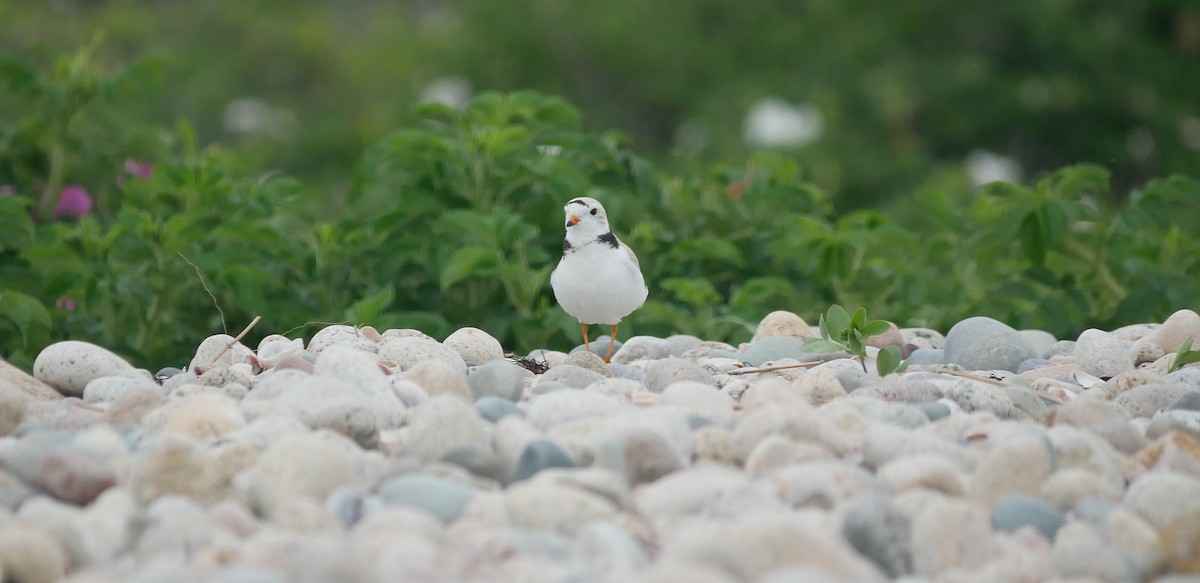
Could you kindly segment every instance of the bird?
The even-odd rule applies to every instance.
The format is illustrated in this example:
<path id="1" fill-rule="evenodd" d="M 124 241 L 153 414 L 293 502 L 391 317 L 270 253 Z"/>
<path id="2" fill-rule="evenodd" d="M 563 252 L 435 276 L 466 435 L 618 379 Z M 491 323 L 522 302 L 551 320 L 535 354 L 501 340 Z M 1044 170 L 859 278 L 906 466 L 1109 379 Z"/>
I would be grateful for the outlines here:
<path id="1" fill-rule="evenodd" d="M 556 300 L 565 312 L 580 322 L 585 350 L 589 350 L 588 324 L 603 324 L 612 326 L 608 349 L 604 357 L 604 362 L 611 362 L 612 350 L 620 321 L 643 305 L 649 293 L 636 254 L 611 231 L 604 206 L 597 200 L 589 197 L 577 197 L 567 202 L 564 207 L 566 232 L 563 244 L 563 255 L 551 276 L 551 285 Z"/>

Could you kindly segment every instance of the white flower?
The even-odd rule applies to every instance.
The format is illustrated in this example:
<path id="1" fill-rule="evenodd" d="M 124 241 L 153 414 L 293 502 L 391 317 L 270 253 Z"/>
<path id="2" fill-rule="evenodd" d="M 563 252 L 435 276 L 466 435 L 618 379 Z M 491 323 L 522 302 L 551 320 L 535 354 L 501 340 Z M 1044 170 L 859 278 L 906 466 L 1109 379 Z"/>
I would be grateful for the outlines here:
<path id="1" fill-rule="evenodd" d="M 823 130 L 823 116 L 815 106 L 804 104 L 796 106 L 777 98 L 766 98 L 755 103 L 747 114 L 743 126 L 743 139 L 747 145 L 763 147 L 797 147 L 809 144 L 821 137 Z"/>
<path id="2" fill-rule="evenodd" d="M 469 82 L 461 77 L 453 76 L 445 76 L 436 79 L 429 83 L 422 91 L 418 99 L 419 103 L 437 103 L 457 109 L 464 107 L 470 99 L 472 91 Z"/>
<path id="3" fill-rule="evenodd" d="M 687 119 L 676 130 L 674 134 L 674 147 L 681 152 L 692 153 L 697 153 L 702 151 L 707 148 L 710 137 L 710 131 L 708 126 L 702 121 L 695 119 Z"/>
<path id="4" fill-rule="evenodd" d="M 226 130 L 234 133 L 251 134 L 263 134 L 280 141 L 290 140 L 296 133 L 298 124 L 295 114 L 285 108 L 276 108 L 258 98 L 242 97 L 231 101 L 224 110 L 223 123 Z"/>
<path id="5" fill-rule="evenodd" d="M 1180 139 L 1185 147 L 1192 150 L 1200 150 L 1200 118 L 1194 117 L 1186 117 L 1180 121 L 1179 128 Z"/>
<path id="6" fill-rule="evenodd" d="M 1017 183 L 1021 180 L 1023 172 L 1019 162 L 1014 159 L 984 150 L 974 150 L 966 158 L 965 163 L 967 174 L 974 185 L 979 186 L 993 182 L 1000 182 Z"/>

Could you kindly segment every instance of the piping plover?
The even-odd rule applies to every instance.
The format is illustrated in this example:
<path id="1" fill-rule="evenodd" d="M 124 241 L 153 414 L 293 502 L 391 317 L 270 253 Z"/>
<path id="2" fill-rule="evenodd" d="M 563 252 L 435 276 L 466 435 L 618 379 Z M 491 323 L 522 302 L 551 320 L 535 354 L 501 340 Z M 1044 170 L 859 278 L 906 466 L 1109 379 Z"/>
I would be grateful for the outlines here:
<path id="1" fill-rule="evenodd" d="M 609 345 L 604 360 L 610 362 L 614 342 L 620 320 L 642 306 L 649 293 L 635 253 L 611 232 L 605 210 L 599 201 L 588 197 L 573 198 L 564 206 L 566 231 L 563 247 L 563 256 L 550 278 L 556 300 L 565 311 L 580 322 L 586 350 L 590 350 L 588 342 L 588 324 L 606 324 L 612 326 Z"/>

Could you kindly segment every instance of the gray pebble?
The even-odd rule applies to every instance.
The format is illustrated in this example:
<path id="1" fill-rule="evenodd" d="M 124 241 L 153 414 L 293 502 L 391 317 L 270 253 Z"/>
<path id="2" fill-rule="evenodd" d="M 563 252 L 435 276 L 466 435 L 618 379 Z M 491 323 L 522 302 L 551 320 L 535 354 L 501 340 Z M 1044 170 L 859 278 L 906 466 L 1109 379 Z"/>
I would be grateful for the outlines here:
<path id="1" fill-rule="evenodd" d="M 1113 402 L 1130 416 L 1135 417 L 1151 417 L 1160 410 L 1168 407 L 1193 388 L 1180 384 L 1152 383 L 1135 387 L 1118 395 Z"/>
<path id="2" fill-rule="evenodd" d="M 656 393 L 661 393 L 666 387 L 675 382 L 689 380 L 709 384 L 715 386 L 715 379 L 702 367 L 687 360 L 673 357 L 656 361 L 650 364 L 648 368 L 645 383 L 649 390 Z"/>
<path id="3" fill-rule="evenodd" d="M 951 412 L 950 407 L 945 404 L 938 402 L 923 402 L 919 403 L 914 403 L 913 406 L 923 413 L 928 418 L 930 422 L 936 421 L 948 416 Z"/>
<path id="4" fill-rule="evenodd" d="M 466 379 L 473 398 L 477 400 L 488 396 L 497 397 L 512 402 L 519 402 L 524 394 L 525 380 L 531 373 L 523 368 L 511 362 L 503 360 L 494 360 L 472 370 Z"/>
<path id="5" fill-rule="evenodd" d="M 1103 498 L 1095 497 L 1084 497 L 1078 501 L 1071 511 L 1071 514 L 1079 519 L 1086 520 L 1095 524 L 1103 524 L 1107 517 L 1118 505 L 1114 502 Z"/>
<path id="6" fill-rule="evenodd" d="M 513 481 L 526 480 L 544 469 L 553 468 L 569 468 L 577 466 L 575 461 L 564 449 L 553 442 L 545 439 L 537 439 L 527 444 L 518 460 L 513 476 Z"/>
<path id="7" fill-rule="evenodd" d="M 875 383 L 861 388 L 855 391 L 855 396 L 869 396 L 890 402 L 921 403 L 934 402 L 944 397 L 943 390 L 933 383 L 929 381 L 902 379 L 890 376 L 883 379 L 876 378 Z M 845 387 L 845 382 L 839 373 L 838 379 Z"/>
<path id="8" fill-rule="evenodd" d="M 1069 356 L 1073 354 L 1075 349 L 1075 341 L 1071 340 L 1060 340 L 1052 345 L 1041 353 L 1040 357 L 1047 359 L 1051 359 L 1056 356 Z"/>
<path id="9" fill-rule="evenodd" d="M 613 378 L 628 379 L 641 383 L 645 381 L 647 377 L 646 372 L 642 369 L 631 365 L 616 363 L 611 363 L 609 369 Z"/>
<path id="10" fill-rule="evenodd" d="M 913 573 L 910 530 L 910 519 L 883 496 L 869 495 L 860 498 L 850 503 L 846 511 L 842 528 L 842 535 L 857 551 L 872 561 L 890 577 L 895 578 Z"/>
<path id="11" fill-rule="evenodd" d="M 994 529 L 1006 532 L 1012 532 L 1026 525 L 1031 525 L 1044 535 L 1049 541 L 1053 541 L 1057 532 L 1065 522 L 1063 514 L 1040 498 L 1024 494 L 1011 494 L 999 500 L 992 509 L 991 522 Z"/>
<path id="12" fill-rule="evenodd" d="M 1200 390 L 1191 390 L 1186 392 L 1170 405 L 1169 409 L 1175 410 L 1200 411 Z"/>
<path id="13" fill-rule="evenodd" d="M 879 383 L 879 377 L 865 372 L 860 368 L 848 368 L 840 368 L 835 371 L 836 377 L 846 392 L 853 392 L 863 387 Z"/>
<path id="14" fill-rule="evenodd" d="M 471 488 L 454 481 L 424 473 L 411 473 L 398 476 L 389 480 L 379 487 L 379 496 L 386 504 L 411 506 L 429 511 L 446 523 L 450 523 L 460 517 L 474 494 Z"/>
<path id="15" fill-rule="evenodd" d="M 472 444 L 457 448 L 448 453 L 443 457 L 442 461 L 458 466 L 478 476 L 503 483 L 508 479 L 509 473 L 503 462 L 499 459 L 490 446 L 485 444 Z"/>
<path id="16" fill-rule="evenodd" d="M 669 356 L 679 357 L 692 349 L 697 347 L 703 342 L 700 338 L 690 335 L 672 335 L 666 339 Z"/>
<path id="17" fill-rule="evenodd" d="M 1106 379 L 1134 369 L 1133 357 L 1130 351 L 1130 344 L 1107 332 L 1095 329 L 1087 329 L 1077 339 L 1073 352 L 1074 361 L 1088 373 L 1102 379 Z"/>
<path id="18" fill-rule="evenodd" d="M 1042 366 L 1053 365 L 1053 362 L 1044 358 L 1036 357 L 1022 361 L 1015 372 L 1022 374 L 1030 371 Z"/>
<path id="19" fill-rule="evenodd" d="M 88 403 L 109 403 L 117 401 L 124 392 L 134 389 L 146 389 L 158 392 L 162 391 L 161 387 L 156 383 L 140 377 L 120 376 L 107 376 L 94 379 L 87 383 L 82 394 L 83 400 Z"/>
<path id="20" fill-rule="evenodd" d="M 961 379 L 945 390 L 946 398 L 953 400 L 965 412 L 988 411 L 995 413 L 1000 418 L 1008 418 L 1012 415 L 1013 405 L 1012 400 L 1002 388 L 992 385 L 967 379 Z"/>
<path id="21" fill-rule="evenodd" d="M 670 345 L 666 340 L 650 336 L 634 336 L 625 341 L 620 348 L 612 356 L 612 362 L 625 364 L 639 360 L 655 360 L 667 357 L 670 353 Z"/>
<path id="22" fill-rule="evenodd" d="M 808 353 L 803 349 L 805 341 L 799 338 L 788 336 L 768 336 L 752 342 L 746 347 L 741 359 L 752 366 L 761 366 L 764 362 L 780 360 L 791 358 L 800 360 L 804 360 L 803 356 Z"/>
<path id="23" fill-rule="evenodd" d="M 334 489 L 325 500 L 324 507 L 329 513 L 336 518 L 342 526 L 348 529 L 353 527 L 364 515 L 366 493 L 362 489 L 355 486 L 343 485 Z"/>
<path id="24" fill-rule="evenodd" d="M 85 342 L 68 340 L 55 343 L 45 347 L 35 359 L 32 370 L 34 378 L 49 385 L 64 395 L 81 397 L 87 384 L 97 378 L 111 376 L 138 376 L 137 370 L 121 357 L 105 348 Z"/>
<path id="25" fill-rule="evenodd" d="M 1035 351 L 1027 339 L 1006 324 L 991 318 L 979 316 L 963 320 L 955 324 L 946 335 L 945 361 L 955 363 L 969 370 L 1000 370 L 1015 371 L 1022 361 L 1035 357 Z"/>
<path id="26" fill-rule="evenodd" d="M 589 340 L 588 348 L 590 352 L 602 358 L 608 350 L 609 345 L 610 335 L 603 335 Z M 613 342 L 612 351 L 614 355 L 622 348 L 623 344 L 619 339 Z M 584 345 L 579 344 L 569 352 L 585 351 Z"/>
<path id="27" fill-rule="evenodd" d="M 934 348 L 919 348 L 910 353 L 908 358 L 910 366 L 931 365 L 941 364 L 945 362 L 944 349 Z"/>
<path id="28" fill-rule="evenodd" d="M 552 382 L 560 383 L 574 389 L 582 389 L 591 384 L 605 378 L 604 376 L 596 372 L 577 366 L 569 364 L 563 364 L 552 368 L 542 375 L 538 382 L 539 385 L 543 383 Z"/>
<path id="29" fill-rule="evenodd" d="M 510 415 L 524 418 L 525 412 L 512 401 L 496 396 L 484 396 L 475 402 L 474 407 L 476 411 L 480 416 L 489 421 L 494 423 L 498 421 L 502 418 Z"/>

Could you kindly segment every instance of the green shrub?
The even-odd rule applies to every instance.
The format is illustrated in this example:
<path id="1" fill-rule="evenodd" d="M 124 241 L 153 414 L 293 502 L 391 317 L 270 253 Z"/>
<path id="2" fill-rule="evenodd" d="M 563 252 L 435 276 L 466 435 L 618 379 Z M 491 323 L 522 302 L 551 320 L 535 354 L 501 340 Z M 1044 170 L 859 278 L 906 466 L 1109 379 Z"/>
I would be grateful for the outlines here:
<path id="1" fill-rule="evenodd" d="M 1200 181 L 1177 175 L 1114 197 L 1106 169 L 1087 165 L 1065 167 L 1029 185 L 995 184 L 979 189 L 935 176 L 902 207 L 836 213 L 832 198 L 804 175 L 798 162 L 781 154 L 756 153 L 743 164 L 682 173 L 666 172 L 635 152 L 621 133 L 586 131 L 578 111 L 564 100 L 532 92 L 482 93 L 460 110 L 430 104 L 415 112 L 416 119 L 366 149 L 353 169 L 348 190 L 333 193 L 277 173 L 258 173 L 239 151 L 200 146 L 186 123 L 170 131 L 138 124 L 119 97 L 118 85 L 146 83 L 126 70 L 103 75 L 83 52 L 42 73 L 13 60 L 3 61 L 1 83 L 22 89 L 17 109 L 5 110 L 0 176 L 12 189 L 0 206 L 0 355 L 24 365 L 48 342 L 71 337 L 101 343 L 147 366 L 182 365 L 203 336 L 239 329 L 257 314 L 264 318 L 247 342 L 272 331 L 306 335 L 327 322 L 417 328 L 440 338 L 466 324 L 486 329 L 513 351 L 573 346 L 577 327 L 554 303 L 547 281 L 562 248 L 561 205 L 576 195 L 603 199 L 616 232 L 637 251 L 652 293 L 621 329 L 630 334 L 688 333 L 736 343 L 750 339 L 754 324 L 769 311 L 786 308 L 813 320 L 831 304 L 860 305 L 893 322 L 945 329 L 967 315 L 989 315 L 1019 327 L 1039 327 L 1068 338 L 1085 328 L 1159 320 L 1176 309 L 1196 306 L 1200 249 L 1190 234 L 1197 225 Z M 55 218 L 41 197 L 67 183 L 82 185 L 98 204 L 75 218 Z M 154 165 L 121 170 L 127 159 Z"/>

